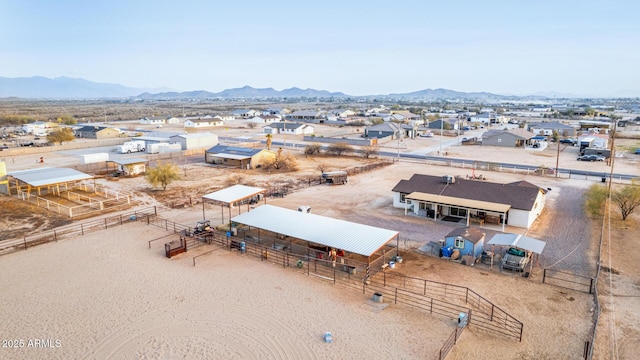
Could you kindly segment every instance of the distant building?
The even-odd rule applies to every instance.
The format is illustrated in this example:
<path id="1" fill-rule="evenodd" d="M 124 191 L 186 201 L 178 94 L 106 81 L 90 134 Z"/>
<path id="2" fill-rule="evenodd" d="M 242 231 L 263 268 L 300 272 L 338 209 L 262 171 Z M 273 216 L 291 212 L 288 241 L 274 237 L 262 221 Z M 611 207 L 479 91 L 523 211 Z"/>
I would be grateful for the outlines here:
<path id="1" fill-rule="evenodd" d="M 205 163 L 224 165 L 244 169 L 260 167 L 267 161 L 275 159 L 277 153 L 265 149 L 237 147 L 222 145 L 217 145 L 205 151 Z"/>
<path id="2" fill-rule="evenodd" d="M 277 123 L 272 123 L 263 127 L 263 133 L 268 134 L 282 134 L 305 135 L 314 134 L 314 127 L 308 124 L 300 123 L 295 123 L 275 122 Z"/>
<path id="3" fill-rule="evenodd" d="M 489 130 L 482 135 L 482 145 L 485 146 L 520 147 L 526 146 L 531 138 L 532 138 L 536 135 L 523 129 L 512 129 L 510 130 Z"/>
<path id="4" fill-rule="evenodd" d="M 200 128 L 211 127 L 222 126 L 224 125 L 224 121 L 218 118 L 215 117 L 211 118 L 205 118 L 191 119 L 185 120 L 184 125 L 185 128 Z"/>
<path id="5" fill-rule="evenodd" d="M 181 134 L 175 135 L 170 137 L 170 143 L 177 144 L 181 144 L 182 150 L 186 150 L 202 148 L 207 148 L 218 144 L 218 136 L 214 134 L 206 132 L 208 133 Z"/>
<path id="6" fill-rule="evenodd" d="M 101 126 L 84 126 L 75 130 L 75 136 L 79 138 L 100 139 L 115 138 L 120 137 L 121 132 L 119 129 Z"/>

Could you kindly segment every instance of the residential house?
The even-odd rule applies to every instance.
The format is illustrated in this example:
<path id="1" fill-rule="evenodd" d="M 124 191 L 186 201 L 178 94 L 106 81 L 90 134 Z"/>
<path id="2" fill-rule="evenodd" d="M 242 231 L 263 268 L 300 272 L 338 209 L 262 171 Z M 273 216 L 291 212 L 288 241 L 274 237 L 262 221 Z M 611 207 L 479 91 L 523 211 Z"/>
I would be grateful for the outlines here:
<path id="1" fill-rule="evenodd" d="M 364 137 L 369 138 L 384 138 L 390 136 L 395 139 L 401 138 L 405 132 L 401 125 L 393 122 L 386 122 L 381 124 L 375 125 L 364 129 Z"/>
<path id="2" fill-rule="evenodd" d="M 535 135 L 539 135 L 552 136 L 555 130 L 561 137 L 571 137 L 576 136 L 576 128 L 572 126 L 567 125 L 557 122 L 535 122 L 531 123 L 527 123 L 527 129 Z"/>
<path id="3" fill-rule="evenodd" d="M 309 135 L 314 133 L 314 127 L 310 125 L 303 123 L 297 123 L 275 122 L 277 123 L 272 123 L 263 127 L 263 133 L 268 134 L 282 134 L 305 135 Z"/>
<path id="4" fill-rule="evenodd" d="M 141 119 L 140 119 L 139 123 L 143 125 L 163 125 L 167 123 L 166 121 L 166 117 L 145 117 Z"/>
<path id="5" fill-rule="evenodd" d="M 100 126 L 84 126 L 75 130 L 75 136 L 79 138 L 97 139 L 101 139 L 114 138 L 120 137 L 121 131 L 115 128 Z"/>
<path id="6" fill-rule="evenodd" d="M 532 133 L 523 129 L 517 128 L 516 129 L 504 130 L 489 130 L 482 135 L 482 146 L 521 147 L 528 145 L 530 139 L 536 136 Z"/>
<path id="7" fill-rule="evenodd" d="M 481 228 L 473 227 L 458 227 L 447 234 L 444 239 L 445 240 L 444 247 L 447 248 L 458 249 L 460 252 L 460 256 L 469 255 L 478 258 L 481 256 L 485 242 L 486 233 Z"/>
<path id="8" fill-rule="evenodd" d="M 247 109 L 236 109 L 231 112 L 231 115 L 235 117 L 236 118 L 247 119 L 252 118 L 259 114 L 260 113 L 255 110 Z"/>
<path id="9" fill-rule="evenodd" d="M 222 126 L 224 125 L 224 121 L 216 117 L 211 118 L 205 118 L 191 119 L 185 120 L 184 125 L 185 128 L 200 128 L 211 127 Z"/>
<path id="10" fill-rule="evenodd" d="M 256 116 L 251 119 L 250 118 L 250 122 L 258 124 L 268 124 L 280 121 L 281 120 L 280 116 L 270 115 L 262 115 L 260 116 Z"/>
<path id="11" fill-rule="evenodd" d="M 457 119 L 452 119 L 446 118 L 448 119 L 437 119 L 429 122 L 426 126 L 428 129 L 437 130 L 443 129 L 444 130 L 458 130 L 459 128 L 459 123 Z"/>
<path id="12" fill-rule="evenodd" d="M 401 180 L 393 189 L 393 207 L 404 208 L 405 212 L 435 220 L 452 220 L 459 219 L 460 223 L 468 225 L 475 220 L 482 223 L 490 223 L 520 227 L 529 228 L 542 212 L 545 206 L 546 190 L 525 181 L 519 181 L 505 184 L 448 176 L 436 176 L 415 174 L 408 180 Z"/>
<path id="13" fill-rule="evenodd" d="M 222 145 L 217 145 L 205 151 L 205 163 L 224 165 L 243 169 L 247 169 L 260 167 L 267 161 L 271 161 L 276 158 L 276 153 L 267 149 L 237 147 Z"/>
<path id="14" fill-rule="evenodd" d="M 295 111 L 286 117 L 289 119 L 308 121 L 316 123 L 323 122 L 325 117 L 325 113 L 321 111 L 313 110 L 299 110 Z"/>
<path id="15" fill-rule="evenodd" d="M 57 128 L 58 124 L 54 122 L 50 121 L 35 121 L 35 122 L 22 125 L 21 130 L 28 134 L 33 134 L 37 136 L 44 136 L 48 134 L 53 128 Z"/>

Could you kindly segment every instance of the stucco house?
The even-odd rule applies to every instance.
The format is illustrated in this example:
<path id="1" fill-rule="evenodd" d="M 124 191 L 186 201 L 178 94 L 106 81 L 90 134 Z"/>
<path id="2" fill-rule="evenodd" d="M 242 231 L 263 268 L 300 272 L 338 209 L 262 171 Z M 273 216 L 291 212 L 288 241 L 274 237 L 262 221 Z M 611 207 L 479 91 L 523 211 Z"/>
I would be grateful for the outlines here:
<path id="1" fill-rule="evenodd" d="M 295 123 L 275 122 L 277 123 L 272 123 L 263 127 L 263 133 L 268 134 L 282 134 L 305 135 L 309 135 L 314 133 L 314 127 L 308 124 L 300 123 Z"/>
<path id="2" fill-rule="evenodd" d="M 205 118 L 191 119 L 185 120 L 184 125 L 185 128 L 201 128 L 210 127 L 223 126 L 225 121 L 215 117 L 210 118 Z"/>
<path id="3" fill-rule="evenodd" d="M 516 128 L 518 129 L 502 130 L 489 130 L 482 135 L 482 146 L 487 146 L 519 147 L 525 147 L 529 142 L 529 140 L 535 136 L 534 134 L 523 129 Z"/>
<path id="4" fill-rule="evenodd" d="M 281 116 L 271 115 L 262 115 L 260 116 L 256 116 L 250 119 L 249 121 L 253 123 L 260 124 L 268 124 L 276 122 L 281 120 Z"/>
<path id="5" fill-rule="evenodd" d="M 419 174 L 415 174 L 408 180 L 400 180 L 393 189 L 393 207 L 405 209 L 405 214 L 411 214 L 435 220 L 456 221 L 467 226 L 473 222 L 481 224 L 489 223 L 514 226 L 529 229 L 544 209 L 547 191 L 526 181 L 519 181 L 505 184 L 448 176 L 435 176 Z"/>
<path id="6" fill-rule="evenodd" d="M 269 150 L 257 148 L 249 148 L 221 145 L 217 145 L 205 151 L 205 161 L 206 163 L 230 166 L 245 169 L 260 167 L 266 161 L 276 158 L 276 153 Z"/>
<path id="7" fill-rule="evenodd" d="M 404 131 L 401 125 L 393 122 L 386 122 L 381 124 L 375 125 L 364 129 L 364 133 L 365 137 L 370 138 L 382 138 L 390 136 L 395 139 L 403 137 Z"/>
<path id="8" fill-rule="evenodd" d="M 100 139 L 115 138 L 119 137 L 121 133 L 119 129 L 101 126 L 84 126 L 75 130 L 75 136 L 79 138 Z"/>
<path id="9" fill-rule="evenodd" d="M 235 118 L 248 119 L 253 117 L 259 114 L 259 112 L 255 110 L 247 109 L 236 109 L 231 112 L 231 115 Z"/>
<path id="10" fill-rule="evenodd" d="M 576 128 L 572 126 L 567 125 L 557 122 L 537 122 L 533 123 L 527 123 L 527 129 L 535 135 L 539 135 L 552 136 L 555 129 L 560 136 L 571 137 L 576 136 Z"/>

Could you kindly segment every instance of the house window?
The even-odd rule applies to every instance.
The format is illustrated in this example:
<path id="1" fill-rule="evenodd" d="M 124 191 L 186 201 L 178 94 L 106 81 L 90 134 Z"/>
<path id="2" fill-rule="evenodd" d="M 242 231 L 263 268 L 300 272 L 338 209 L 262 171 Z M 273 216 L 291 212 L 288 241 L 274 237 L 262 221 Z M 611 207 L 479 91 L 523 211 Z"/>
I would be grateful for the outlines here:
<path id="1" fill-rule="evenodd" d="M 409 195 L 406 193 L 400 193 L 400 201 L 401 203 L 405 203 L 406 201 L 406 195 Z"/>
<path id="2" fill-rule="evenodd" d="M 450 210 L 449 214 L 453 216 L 464 217 L 466 217 L 467 213 L 467 211 L 466 209 L 451 207 Z"/>
<path id="3" fill-rule="evenodd" d="M 464 239 L 459 237 L 456 237 L 454 241 L 454 247 L 457 248 L 464 248 Z"/>

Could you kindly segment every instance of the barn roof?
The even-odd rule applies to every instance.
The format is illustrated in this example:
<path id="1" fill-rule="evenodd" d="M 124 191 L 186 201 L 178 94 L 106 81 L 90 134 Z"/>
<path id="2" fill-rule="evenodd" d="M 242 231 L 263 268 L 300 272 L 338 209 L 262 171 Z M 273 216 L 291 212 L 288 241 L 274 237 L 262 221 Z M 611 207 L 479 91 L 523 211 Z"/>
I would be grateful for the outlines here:
<path id="1" fill-rule="evenodd" d="M 262 205 L 248 212 L 232 218 L 233 222 L 263 229 L 276 233 L 347 251 L 353 253 L 365 256 L 370 256 L 390 241 L 398 236 L 399 232 L 346 221 L 269 205 Z"/>

